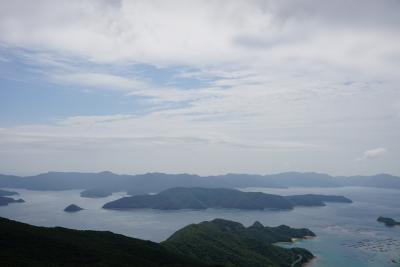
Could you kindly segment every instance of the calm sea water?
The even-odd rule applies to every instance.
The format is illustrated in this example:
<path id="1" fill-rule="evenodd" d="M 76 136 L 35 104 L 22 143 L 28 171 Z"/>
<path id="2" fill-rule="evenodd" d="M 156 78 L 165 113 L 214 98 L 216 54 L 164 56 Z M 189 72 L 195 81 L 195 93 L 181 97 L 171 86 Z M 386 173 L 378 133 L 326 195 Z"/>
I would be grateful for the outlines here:
<path id="1" fill-rule="evenodd" d="M 343 188 L 298 188 L 282 189 L 260 188 L 247 188 L 241 190 L 248 191 L 258 191 L 283 195 L 300 194 L 310 193 L 343 195 L 352 199 L 355 203 L 349 204 L 329 204 L 324 207 L 299 207 L 289 211 L 255 211 L 221 210 L 211 209 L 203 211 L 168 211 L 146 210 L 114 211 L 101 209 L 102 204 L 121 197 L 124 193 L 117 193 L 107 198 L 95 199 L 80 198 L 79 190 L 61 191 L 34 191 L 15 189 L 26 202 L 22 204 L 16 204 L 0 207 L 0 216 L 40 226 L 60 226 L 77 229 L 107 230 L 134 237 L 156 241 L 164 240 L 177 230 L 191 223 L 195 223 L 216 218 L 223 218 L 240 222 L 247 226 L 257 220 L 265 225 L 274 226 L 284 224 L 294 227 L 307 227 L 316 233 L 317 237 L 311 240 L 299 241 L 293 244 L 281 244 L 285 246 L 297 246 L 307 248 L 315 254 L 318 258 L 310 265 L 314 267 L 363 266 L 379 267 L 392 266 L 400 266 L 391 260 L 400 261 L 400 227 L 389 228 L 375 221 L 379 215 L 400 219 L 400 190 L 353 187 Z M 72 202 L 86 209 L 77 213 L 67 213 L 62 210 Z"/>

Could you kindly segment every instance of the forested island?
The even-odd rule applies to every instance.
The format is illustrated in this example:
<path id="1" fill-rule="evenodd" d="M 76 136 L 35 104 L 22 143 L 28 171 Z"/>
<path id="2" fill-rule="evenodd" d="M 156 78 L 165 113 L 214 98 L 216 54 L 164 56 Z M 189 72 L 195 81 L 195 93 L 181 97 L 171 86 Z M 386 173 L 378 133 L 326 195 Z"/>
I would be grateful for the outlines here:
<path id="1" fill-rule="evenodd" d="M 186 266 L 197 267 L 213 266 L 240 267 L 262 267 L 266 266 L 279 267 L 291 266 L 294 262 L 299 267 L 314 256 L 307 250 L 299 248 L 286 249 L 272 244 L 276 242 L 289 241 L 293 238 L 302 238 L 315 235 L 309 229 L 295 229 L 287 226 L 265 227 L 258 222 L 247 228 L 239 223 L 220 219 L 190 225 L 178 231 L 165 241 L 160 243 L 151 242 L 103 231 L 87 231 L 75 230 L 58 227 L 50 228 L 33 226 L 0 217 L 0 266 L 20 266 L 106 266 L 125 267 L 129 266 L 142 267 L 182 267 Z"/>
<path id="2" fill-rule="evenodd" d="M 289 196 L 283 196 L 258 192 L 243 192 L 235 189 L 215 188 L 189 188 L 179 187 L 165 190 L 157 194 L 148 194 L 125 197 L 106 203 L 102 208 L 109 209 L 136 209 L 145 208 L 165 210 L 192 209 L 222 208 L 235 209 L 255 210 L 272 209 L 292 209 L 296 206 L 323 206 L 327 202 L 332 202 L 351 203 L 351 200 L 342 196 L 313 195 L 313 194 Z"/>

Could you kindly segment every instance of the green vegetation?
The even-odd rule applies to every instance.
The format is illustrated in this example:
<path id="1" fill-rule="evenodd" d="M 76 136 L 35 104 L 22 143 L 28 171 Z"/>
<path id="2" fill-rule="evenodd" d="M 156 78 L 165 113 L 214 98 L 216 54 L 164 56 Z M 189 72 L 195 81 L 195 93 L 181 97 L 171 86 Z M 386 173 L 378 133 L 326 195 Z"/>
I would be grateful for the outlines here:
<path id="1" fill-rule="evenodd" d="M 286 249 L 272 244 L 276 242 L 289 242 L 294 238 L 302 238 L 308 236 L 315 236 L 314 233 L 307 229 L 294 229 L 283 225 L 276 227 L 264 227 L 261 223 L 256 222 L 251 226 L 246 228 L 240 223 L 219 219 L 213 221 L 190 225 L 178 231 L 168 239 L 162 243 L 180 254 L 189 256 L 200 260 L 209 264 L 220 264 L 225 266 L 250 267 L 281 266 L 289 266 L 298 259 L 301 258 L 297 266 L 301 266 L 305 262 L 311 259 L 314 256 L 307 250 L 298 248 Z"/>
<path id="2" fill-rule="evenodd" d="M 299 266 L 313 257 L 311 253 L 304 249 L 296 248 L 288 249 L 273 245 L 274 242 L 285 241 L 290 241 L 292 237 L 300 238 L 314 235 L 309 229 L 294 229 L 286 226 L 266 227 L 257 222 L 246 228 L 239 223 L 219 219 L 194 225 L 190 225 L 178 231 L 161 244 L 103 231 L 88 231 L 74 230 L 58 227 L 52 228 L 38 227 L 6 219 L 0 217 L 0 266 L 14 267 L 18 266 L 41 267 L 59 266 L 63 267 L 82 266 L 93 266 L 104 267 L 108 266 L 123 267 L 133 266 L 138 267 L 201 267 L 209 266 L 266 267 L 286 267 L 294 263 Z"/>
<path id="3" fill-rule="evenodd" d="M 291 209 L 295 206 L 318 206 L 325 205 L 325 202 L 344 202 L 349 203 L 353 201 L 341 196 L 305 195 L 289 196 L 289 197 L 263 193 L 259 192 L 243 192 L 235 189 L 215 188 L 190 188 L 178 187 L 165 190 L 155 195 L 137 195 L 129 197 L 124 197 L 120 199 L 106 203 L 102 208 L 109 209 L 124 209 L 147 208 L 166 210 L 187 209 L 227 208 L 234 209 L 260 210 L 267 209 Z"/>
<path id="4" fill-rule="evenodd" d="M 384 223 L 387 226 L 393 226 L 400 225 L 400 222 L 396 221 L 395 220 L 391 218 L 383 217 L 379 216 L 381 217 L 378 217 L 377 221 L 380 222 Z"/>
<path id="5" fill-rule="evenodd" d="M 0 218 L 0 266 L 12 267 L 17 266 L 42 267 L 80 266 L 123 267 L 153 267 L 166 266 L 170 267 L 203 266 L 194 260 L 190 260 L 183 256 L 175 253 L 157 243 L 128 237 L 109 232 L 93 231 L 81 231 L 62 228 L 58 227 L 54 228 L 37 227 L 17 222 L 2 218 Z"/>

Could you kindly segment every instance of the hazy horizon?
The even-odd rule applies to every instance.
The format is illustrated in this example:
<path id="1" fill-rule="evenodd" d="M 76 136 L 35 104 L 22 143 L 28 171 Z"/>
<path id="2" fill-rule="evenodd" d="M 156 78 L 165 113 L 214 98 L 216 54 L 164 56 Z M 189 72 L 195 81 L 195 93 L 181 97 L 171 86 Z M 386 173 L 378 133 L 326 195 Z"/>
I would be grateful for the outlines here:
<path id="1" fill-rule="evenodd" d="M 178 175 L 190 175 L 202 177 L 214 176 L 235 175 L 249 175 L 264 176 L 284 174 L 289 173 L 312 174 L 316 174 L 327 175 L 333 177 L 333 178 L 338 177 L 367 176 L 387 175 L 391 176 L 400 177 L 394 174 L 388 173 L 377 173 L 366 175 L 362 174 L 348 175 L 335 175 L 327 173 L 320 172 L 306 171 L 288 171 L 265 173 L 236 173 L 230 172 L 213 174 L 203 175 L 198 174 L 194 173 L 180 172 L 163 172 L 151 171 L 140 173 L 130 173 L 116 172 L 108 170 L 92 171 L 76 171 L 50 170 L 50 171 L 28 174 L 0 173 L 0 175 L 8 175 L 13 176 L 26 177 L 35 176 L 43 174 L 60 173 L 72 173 L 95 174 L 99 174 L 108 172 L 117 175 L 127 175 L 131 176 L 151 174 L 155 174 Z"/>
<path id="2" fill-rule="evenodd" d="M 106 1 L 0 0 L 0 173 L 22 175 L 43 173 L 49 170 L 96 172 L 107 169 L 116 173 L 140 173 L 155 172 L 212 175 L 227 173 L 277 173 L 289 171 L 328 173 L 332 175 L 369 175 L 387 173 L 400 176 L 400 75 L 400 1 L 343 1 L 276 1 L 136 1 L 120 0 Z"/>

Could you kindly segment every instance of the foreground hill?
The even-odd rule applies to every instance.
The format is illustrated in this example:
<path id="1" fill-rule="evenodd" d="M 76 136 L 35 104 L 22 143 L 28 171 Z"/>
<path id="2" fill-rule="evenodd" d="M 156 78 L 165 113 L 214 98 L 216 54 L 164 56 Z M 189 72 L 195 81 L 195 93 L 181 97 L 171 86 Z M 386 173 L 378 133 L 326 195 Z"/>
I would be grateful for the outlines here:
<path id="1" fill-rule="evenodd" d="M 109 232 L 91 231 L 80 231 L 57 227 L 53 228 L 38 227 L 13 221 L 6 219 L 0 218 L 0 266 L 27 266 L 31 267 L 42 266 L 131 266 L 139 267 L 178 266 L 205 266 L 193 260 L 190 260 L 183 256 L 175 253 L 157 243 L 128 237 Z"/>
<path id="2" fill-rule="evenodd" d="M 351 203 L 352 201 L 342 196 L 308 195 L 282 196 L 257 192 L 243 192 L 235 189 L 215 188 L 172 188 L 163 191 L 157 194 L 149 195 L 138 195 L 122 198 L 106 203 L 102 208 L 109 209 L 123 209 L 146 208 L 166 210 L 187 209 L 227 208 L 234 209 L 247 209 L 251 210 L 274 209 L 291 209 L 296 206 L 323 206 L 327 202 L 338 202 Z"/>
<path id="3" fill-rule="evenodd" d="M 302 263 L 312 258 L 312 254 L 306 250 L 297 248 L 289 249 L 279 247 L 271 244 L 280 241 L 289 241 L 294 237 L 300 238 L 314 235 L 309 229 L 294 229 L 286 226 L 272 227 L 264 227 L 259 222 L 247 228 L 240 224 L 235 222 L 218 219 L 211 222 L 204 222 L 197 225 L 190 225 L 178 231 L 161 244 L 103 231 L 85 231 L 73 230 L 59 227 L 51 228 L 33 226 L 6 219 L 0 217 L 0 266 L 12 267 L 17 266 L 43 267 L 54 266 L 107 266 L 126 267 L 130 266 L 141 267 L 191 267 L 220 266 L 255 267 L 259 266 L 268 267 L 287 267 L 300 258 Z"/>
<path id="4" fill-rule="evenodd" d="M 280 242 L 290 242 L 292 238 L 303 238 L 309 236 L 315 236 L 314 233 L 307 229 L 294 229 L 283 225 L 276 227 L 264 227 L 261 223 L 256 222 L 251 226 L 246 228 L 240 223 L 220 219 L 216 219 L 210 222 L 203 222 L 199 224 L 192 224 L 178 231 L 162 243 L 166 246 L 183 255 L 187 255 L 209 264 L 219 264 L 231 267 L 254 267 L 277 266 L 289 266 L 299 258 L 297 267 L 310 260 L 313 256 L 309 251 L 300 248 L 286 249 L 273 245 L 273 243 Z"/>
<path id="5" fill-rule="evenodd" d="M 219 188 L 270 187 L 329 187 L 352 186 L 361 186 L 400 189 L 400 177 L 393 176 L 386 174 L 382 174 L 371 176 L 333 177 L 325 174 L 289 172 L 285 173 L 266 175 L 230 174 L 215 176 L 201 176 L 186 174 L 176 174 L 150 173 L 139 175 L 118 175 L 110 172 L 92 173 L 64 172 L 51 172 L 27 177 L 21 177 L 9 175 L 0 175 L 0 187 L 17 188 L 21 188 L 35 190 L 58 190 L 81 189 L 86 191 L 81 194 L 85 197 L 102 197 L 107 196 L 114 192 L 122 191 L 126 191 L 130 194 L 140 194 L 154 192 L 158 192 L 173 187 L 208 187 Z"/>

